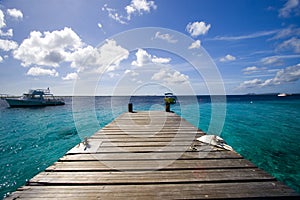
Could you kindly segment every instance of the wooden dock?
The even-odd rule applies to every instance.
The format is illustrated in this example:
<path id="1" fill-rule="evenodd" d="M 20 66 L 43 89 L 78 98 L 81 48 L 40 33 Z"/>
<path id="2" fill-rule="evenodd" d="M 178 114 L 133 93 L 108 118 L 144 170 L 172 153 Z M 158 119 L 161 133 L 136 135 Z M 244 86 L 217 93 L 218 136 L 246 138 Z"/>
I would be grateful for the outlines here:
<path id="1" fill-rule="evenodd" d="M 174 113 L 155 111 L 147 111 L 134 113 L 125 113 L 87 139 L 88 145 L 77 145 L 51 166 L 31 179 L 27 184 L 10 195 L 7 199 L 283 199 L 298 199 L 300 195 L 245 159 L 237 153 L 198 142 L 196 138 L 205 134 Z"/>

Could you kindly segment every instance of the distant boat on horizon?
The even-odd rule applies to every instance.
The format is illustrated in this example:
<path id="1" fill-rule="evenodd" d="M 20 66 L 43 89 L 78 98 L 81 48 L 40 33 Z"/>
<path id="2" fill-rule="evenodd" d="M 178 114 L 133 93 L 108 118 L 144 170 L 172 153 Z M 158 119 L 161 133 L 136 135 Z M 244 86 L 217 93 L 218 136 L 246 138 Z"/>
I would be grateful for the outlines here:
<path id="1" fill-rule="evenodd" d="M 284 97 L 292 95 L 290 94 L 284 93 L 280 93 L 276 96 L 280 97 Z"/>
<path id="2" fill-rule="evenodd" d="M 28 93 L 24 93 L 22 97 L 16 98 L 5 98 L 10 107 L 32 107 L 51 106 L 64 105 L 65 103 L 62 99 L 54 97 L 54 95 L 50 93 L 50 89 L 49 88 L 47 89 L 30 89 Z"/>

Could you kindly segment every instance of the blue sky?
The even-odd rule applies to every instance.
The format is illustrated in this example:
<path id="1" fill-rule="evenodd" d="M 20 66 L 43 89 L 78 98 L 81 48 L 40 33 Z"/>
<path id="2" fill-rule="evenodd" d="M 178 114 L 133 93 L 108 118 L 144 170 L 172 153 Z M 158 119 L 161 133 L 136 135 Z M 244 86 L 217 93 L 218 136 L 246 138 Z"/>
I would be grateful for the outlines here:
<path id="1" fill-rule="evenodd" d="M 56 95 L 116 95 L 153 94 L 160 95 L 167 90 L 178 94 L 215 94 L 219 93 L 234 94 L 259 93 L 300 93 L 300 0 L 187 0 L 123 0 L 97 0 L 1 0 L 0 8 L 0 94 L 10 94 L 19 95 L 31 88 L 50 88 Z"/>

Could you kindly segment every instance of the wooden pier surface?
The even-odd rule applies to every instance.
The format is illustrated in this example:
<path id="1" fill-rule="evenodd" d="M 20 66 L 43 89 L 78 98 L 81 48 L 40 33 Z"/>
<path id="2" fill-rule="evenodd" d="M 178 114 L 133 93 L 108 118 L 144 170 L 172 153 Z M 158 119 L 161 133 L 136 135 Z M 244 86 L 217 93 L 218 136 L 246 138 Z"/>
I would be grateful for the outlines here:
<path id="1" fill-rule="evenodd" d="M 299 195 L 289 188 L 233 151 L 226 150 L 201 143 L 195 139 L 205 134 L 174 113 L 169 113 L 157 111 L 147 111 L 134 113 L 125 113 L 90 137 L 87 145 L 77 145 L 51 166 L 31 179 L 27 184 L 10 195 L 7 199 L 250 199 L 255 198 L 260 199 L 298 199 Z"/>

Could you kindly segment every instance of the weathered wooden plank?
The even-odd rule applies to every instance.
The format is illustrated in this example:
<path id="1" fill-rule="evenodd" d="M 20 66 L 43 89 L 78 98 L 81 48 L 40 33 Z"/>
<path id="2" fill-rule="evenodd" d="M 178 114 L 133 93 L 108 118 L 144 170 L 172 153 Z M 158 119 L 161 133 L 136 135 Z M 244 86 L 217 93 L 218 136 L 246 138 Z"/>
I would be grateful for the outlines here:
<path id="1" fill-rule="evenodd" d="M 166 146 L 128 146 L 120 147 L 115 145 L 106 146 L 102 146 L 104 142 L 100 141 L 93 140 L 89 143 L 89 147 L 86 147 L 82 145 L 73 148 L 66 154 L 87 153 L 118 153 L 116 152 L 123 153 L 131 152 L 133 153 L 154 152 L 180 152 L 182 153 L 186 151 L 191 151 L 191 145 L 180 145 L 172 144 L 172 143 Z M 215 149 L 214 148 L 206 146 L 199 146 L 196 148 L 200 151 L 207 152 L 209 152 Z"/>
<path id="2" fill-rule="evenodd" d="M 125 142 L 114 142 L 107 140 L 109 141 L 103 141 L 101 145 L 102 148 L 115 146 L 122 147 L 157 147 L 155 146 L 161 147 L 169 145 L 176 146 L 191 146 L 191 142 L 194 140 L 188 141 L 190 140 L 178 141 L 179 140 L 173 141 L 153 141 L 155 142 L 150 141 L 146 141 L 141 143 L 142 142 L 129 142 L 131 141 Z"/>
<path id="3" fill-rule="evenodd" d="M 183 141 L 175 140 L 170 140 L 170 142 L 144 142 L 136 143 L 132 142 L 122 143 L 112 142 L 107 139 L 103 140 L 104 139 L 88 139 L 88 145 L 86 146 L 80 144 L 71 149 L 67 154 L 82 153 L 97 153 L 128 152 L 136 152 L 134 153 L 141 152 L 181 152 L 190 151 L 191 148 L 195 147 L 199 151 L 203 151 L 205 152 L 214 150 L 215 148 L 210 146 L 201 144 L 200 142 L 196 141 L 192 138 L 187 138 Z M 128 145 L 128 143 L 131 144 L 132 145 Z"/>
<path id="4" fill-rule="evenodd" d="M 144 129 L 138 129 L 132 128 L 131 130 L 128 126 L 123 129 L 119 127 L 115 127 L 117 128 L 106 129 L 102 129 L 102 131 L 95 133 L 95 135 L 99 135 L 104 134 L 104 135 L 117 134 L 128 134 L 132 133 L 133 134 L 137 134 L 136 132 L 144 133 L 145 134 L 154 135 L 155 132 L 155 135 L 162 134 L 177 134 L 179 133 L 183 135 L 186 134 L 195 134 L 197 133 L 201 135 L 204 135 L 204 132 L 200 130 L 191 129 L 185 128 L 187 129 L 166 129 L 168 128 L 162 129 L 154 129 L 150 130 Z M 128 129 L 125 129 L 126 128 Z"/>
<path id="5" fill-rule="evenodd" d="M 59 160 L 62 161 L 78 161 L 101 160 L 143 160 L 150 159 L 148 160 L 157 159 L 169 159 L 173 160 L 180 159 L 195 159 L 199 160 L 206 159 L 237 159 L 242 158 L 242 156 L 238 154 L 231 151 L 218 151 L 200 152 L 192 151 L 190 152 L 184 152 L 178 157 L 178 153 L 170 152 L 163 152 L 165 153 L 157 152 L 152 152 L 149 156 L 149 153 L 118 153 L 120 152 L 114 153 L 103 153 L 97 154 L 99 153 L 88 154 L 90 153 L 84 154 L 68 154 L 64 156 Z"/>
<path id="6" fill-rule="evenodd" d="M 114 142 L 121 143 L 134 142 L 138 142 L 141 144 L 144 142 L 166 142 L 175 141 L 179 142 L 184 141 L 191 141 L 191 139 L 184 137 L 146 137 L 148 136 L 142 137 L 137 137 L 119 136 L 113 136 L 115 137 L 108 136 L 110 137 L 102 136 L 91 136 L 90 139 L 102 139 L 103 142 Z M 196 140 L 193 140 L 193 142 L 196 142 Z"/>
<path id="7" fill-rule="evenodd" d="M 90 137 L 90 139 L 114 139 L 118 138 L 123 139 L 130 139 L 143 138 L 148 139 L 164 138 L 168 138 L 173 139 L 171 138 L 176 138 L 184 140 L 190 140 L 194 138 L 195 136 L 198 137 L 203 136 L 193 132 L 191 133 L 182 133 L 178 134 L 173 132 L 173 133 L 156 134 L 154 133 L 136 132 L 126 132 L 128 133 L 122 132 L 114 132 L 116 133 L 104 134 L 97 134 Z"/>
<path id="8" fill-rule="evenodd" d="M 161 171 L 151 170 L 153 171 L 124 171 L 96 172 L 92 171 L 88 172 L 83 171 L 73 172 L 42 172 L 30 180 L 29 184 L 44 184 L 48 185 L 63 184 L 111 184 L 138 184 L 161 183 L 176 183 L 199 182 L 201 183 L 206 182 L 236 182 L 255 181 L 276 180 L 271 176 L 262 170 L 255 168 L 243 168 L 239 169 L 204 169 Z"/>
<path id="9" fill-rule="evenodd" d="M 52 199 L 53 198 L 62 199 L 67 197 L 74 199 L 97 199 L 101 198 L 106 199 L 128 199 L 128 198 L 132 199 L 136 198 L 141 199 L 218 199 L 251 198 L 265 197 L 263 199 L 269 199 L 277 197 L 284 199 L 297 199 L 297 194 L 287 187 L 276 181 L 271 181 L 268 182 L 231 183 L 207 184 L 167 184 L 131 185 L 124 185 L 86 186 L 25 186 L 8 198 L 9 199 L 26 198 L 30 199 L 41 198 L 45 199 L 46 198 Z"/>
<path id="10" fill-rule="evenodd" d="M 112 127 L 108 129 L 104 129 L 102 130 L 106 132 L 100 132 L 96 134 L 100 134 L 102 133 L 106 135 L 125 134 L 129 135 L 134 134 L 156 135 L 173 134 L 187 135 L 192 134 L 196 135 L 197 133 L 202 134 L 198 136 L 204 135 L 203 132 L 195 129 L 187 129 L 189 128 L 183 129 L 164 129 L 156 128 L 152 127 L 152 130 L 150 130 L 146 127 L 141 127 L 137 128 L 131 127 L 127 126 L 129 127 Z"/>
<path id="11" fill-rule="evenodd" d="M 198 160 L 176 160 L 170 163 L 170 160 L 156 159 L 158 160 L 151 159 L 153 160 L 122 160 L 104 161 L 98 160 L 90 161 L 62 162 L 57 162 L 52 165 L 45 170 L 48 171 L 94 171 L 113 170 L 116 168 L 119 170 L 142 170 L 151 169 L 153 162 L 161 163 L 164 170 L 169 169 L 167 170 L 176 169 L 213 169 L 220 168 L 218 169 L 235 168 L 256 168 L 252 163 L 244 159 L 240 159 L 206 160 L 201 160 L 201 162 Z M 114 166 L 113 168 L 110 166 Z"/>

